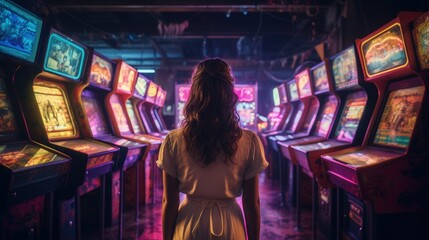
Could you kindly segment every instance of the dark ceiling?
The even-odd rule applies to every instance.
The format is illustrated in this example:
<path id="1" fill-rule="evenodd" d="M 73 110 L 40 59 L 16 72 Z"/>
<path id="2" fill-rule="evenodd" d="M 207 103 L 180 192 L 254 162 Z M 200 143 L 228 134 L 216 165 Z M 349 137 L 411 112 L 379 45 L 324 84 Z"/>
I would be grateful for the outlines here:
<path id="1" fill-rule="evenodd" d="M 90 46 L 110 58 L 121 58 L 136 68 L 166 69 L 170 71 L 189 71 L 197 62 L 206 57 L 221 57 L 226 59 L 237 69 L 254 69 L 275 59 L 287 58 L 307 51 L 305 59 L 318 59 L 317 53 L 312 50 L 315 45 L 326 39 L 328 33 L 344 3 L 331 0 L 271 0 L 259 1 L 241 0 L 235 1 L 207 0 L 203 1 L 191 0 L 174 1 L 168 0 L 161 1 L 153 0 L 140 1 L 132 0 L 115 1 L 103 0 L 92 1 L 88 0 L 32 0 L 38 2 L 40 10 L 48 16 L 53 26 L 78 41 Z"/>

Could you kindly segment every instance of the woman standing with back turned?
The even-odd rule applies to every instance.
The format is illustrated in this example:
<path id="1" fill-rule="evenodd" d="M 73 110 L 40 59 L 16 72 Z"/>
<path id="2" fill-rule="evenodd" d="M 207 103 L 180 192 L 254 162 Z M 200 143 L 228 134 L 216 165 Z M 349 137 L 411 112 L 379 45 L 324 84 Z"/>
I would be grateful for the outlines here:
<path id="1" fill-rule="evenodd" d="M 229 65 L 221 59 L 215 58 L 202 61 L 195 68 L 191 79 L 192 83 L 189 98 L 184 108 L 185 119 L 181 128 L 171 131 L 162 144 L 157 165 L 164 170 L 163 175 L 164 192 L 162 210 L 162 224 L 164 240 L 186 240 L 193 239 L 202 240 L 211 239 L 242 240 L 246 239 L 246 225 L 248 239 L 259 239 L 260 231 L 260 214 L 258 184 L 258 175 L 268 164 L 263 153 L 262 145 L 256 134 L 248 130 L 239 128 L 239 117 L 234 108 L 238 100 L 234 90 L 234 80 Z M 245 218 L 245 224 L 241 209 L 235 199 L 243 193 L 242 202 Z M 179 206 L 179 192 L 185 193 L 186 197 Z"/>

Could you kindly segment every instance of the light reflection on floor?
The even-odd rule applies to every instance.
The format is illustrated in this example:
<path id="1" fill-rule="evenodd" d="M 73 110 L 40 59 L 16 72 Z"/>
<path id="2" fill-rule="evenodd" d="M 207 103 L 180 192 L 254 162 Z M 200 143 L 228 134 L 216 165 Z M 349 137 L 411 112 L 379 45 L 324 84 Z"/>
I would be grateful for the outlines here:
<path id="1" fill-rule="evenodd" d="M 296 225 L 294 208 L 288 206 L 284 207 L 280 207 L 280 198 L 279 187 L 277 183 L 265 178 L 263 174 L 260 178 L 261 217 L 261 240 L 310 240 L 312 231 L 311 228 L 311 213 L 310 209 L 303 209 L 301 217 L 301 231 L 295 230 Z M 130 211 L 125 213 L 124 219 L 123 236 L 123 240 L 162 240 L 161 217 L 161 205 L 162 189 L 158 189 L 156 196 L 157 202 L 153 204 L 148 204 L 140 209 L 140 219 L 135 221 L 134 212 Z M 117 227 L 112 227 L 105 230 L 105 240 L 117 239 Z M 95 236 L 88 236 L 84 239 L 99 239 Z M 237 200 L 241 203 L 241 198 Z"/>

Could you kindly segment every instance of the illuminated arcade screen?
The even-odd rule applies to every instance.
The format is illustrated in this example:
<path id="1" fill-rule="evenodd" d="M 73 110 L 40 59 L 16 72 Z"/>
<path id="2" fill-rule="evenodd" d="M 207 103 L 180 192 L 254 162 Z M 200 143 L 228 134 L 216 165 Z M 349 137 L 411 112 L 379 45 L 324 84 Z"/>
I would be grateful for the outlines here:
<path id="1" fill-rule="evenodd" d="M 135 87 L 135 94 L 140 97 L 143 98 L 145 97 L 147 89 L 148 84 L 148 80 L 146 80 L 143 76 L 139 74 L 137 78 L 137 81 Z"/>
<path id="2" fill-rule="evenodd" d="M 154 103 L 156 99 L 158 88 L 158 86 L 154 83 L 151 81 L 149 84 L 146 100 L 147 102 Z"/>
<path id="3" fill-rule="evenodd" d="M 256 103 L 254 102 L 238 102 L 236 106 L 236 109 L 240 117 L 240 124 L 241 126 L 246 128 L 250 128 L 255 126 L 256 112 Z"/>
<path id="4" fill-rule="evenodd" d="M 291 101 L 295 101 L 299 99 L 298 91 L 296 82 L 294 81 L 292 81 L 292 82 L 288 84 L 289 93 Z"/>
<path id="5" fill-rule="evenodd" d="M 137 133 L 141 133 L 141 130 L 140 125 L 134 111 L 132 104 L 130 100 L 127 100 L 126 105 L 126 109 L 131 122 L 131 123 L 134 133 L 139 134 Z"/>
<path id="6" fill-rule="evenodd" d="M 49 72 L 63 76 L 69 78 L 73 80 L 78 80 L 81 76 L 82 73 L 85 54 L 84 48 L 75 43 L 68 39 L 56 33 L 51 33 L 48 44 L 44 64 L 44 69 Z"/>
<path id="7" fill-rule="evenodd" d="M 417 119 L 424 93 L 424 87 L 422 86 L 408 88 L 395 90 L 390 92 L 379 123 L 377 129 L 374 140 L 375 145 L 376 144 L 407 148 L 408 145 Z"/>
<path id="8" fill-rule="evenodd" d="M 273 88 L 272 95 L 273 93 L 273 100 L 274 106 L 276 106 L 280 105 L 280 99 L 278 87 L 274 87 L 276 88 Z"/>
<path id="9" fill-rule="evenodd" d="M 0 0 L 0 21 L 1 25 L 0 30 L 0 52 L 10 55 L 29 62 L 34 63 L 35 61 L 40 39 L 42 26 L 42 19 L 21 7 L 11 2 L 3 0 Z"/>
<path id="10" fill-rule="evenodd" d="M 77 135 L 72 117 L 68 103 L 63 89 L 58 86 L 53 85 L 47 86 L 38 85 L 34 85 L 33 88 L 40 112 L 42 116 L 43 122 L 49 139 L 56 139 L 73 137 Z"/>
<path id="11" fill-rule="evenodd" d="M 286 89 L 285 84 L 282 84 L 278 86 L 279 95 L 280 103 L 287 103 L 288 100 L 287 97 Z"/>
<path id="12" fill-rule="evenodd" d="M 311 95 L 311 89 L 309 73 L 306 69 L 306 71 L 301 72 L 296 75 L 295 78 L 297 80 L 298 84 L 297 83 L 300 97 L 305 97 Z"/>
<path id="13" fill-rule="evenodd" d="M 355 51 L 353 46 L 352 46 L 335 56 L 332 61 L 332 68 L 334 81 L 336 90 L 347 88 L 358 84 L 358 80 L 357 65 Z"/>
<path id="14" fill-rule="evenodd" d="M 166 91 L 162 90 L 164 89 L 159 88 L 158 91 L 156 99 L 156 105 L 161 107 L 162 106 L 163 106 L 165 101 L 166 95 Z"/>
<path id="15" fill-rule="evenodd" d="M 121 62 L 120 65 L 119 76 L 117 89 L 122 91 L 126 93 L 131 93 L 132 88 L 135 80 L 136 75 L 136 71 L 130 66 L 124 62 Z"/>
<path id="16" fill-rule="evenodd" d="M 405 66 L 408 62 L 403 39 L 402 34 L 401 28 L 399 24 L 395 24 L 382 32 L 364 42 L 361 47 L 362 51 L 365 69 L 366 69 L 368 76 L 373 76 L 381 73 L 387 70 L 393 70 Z"/>
<path id="17" fill-rule="evenodd" d="M 322 62 L 320 65 L 311 70 L 312 76 L 314 80 L 315 88 L 315 92 L 324 91 L 328 90 L 329 88 L 328 77 L 326 69 L 326 65 Z"/>
<path id="18" fill-rule="evenodd" d="M 322 113 L 319 117 L 316 122 L 316 131 L 318 136 L 322 137 L 326 137 L 329 131 L 329 129 L 334 117 L 335 111 L 337 107 L 338 102 L 335 96 L 329 96 L 328 100 L 325 103 L 322 107 Z"/>
<path id="19" fill-rule="evenodd" d="M 190 88 L 192 86 L 185 84 L 187 85 L 177 85 L 176 88 L 176 125 L 178 128 L 184 119 L 183 109 L 188 98 L 189 98 Z"/>
<path id="20" fill-rule="evenodd" d="M 87 90 L 85 90 L 82 94 L 82 98 L 84 105 L 85 110 L 91 130 L 92 133 L 94 137 L 96 137 L 102 135 L 108 134 L 108 129 L 106 121 L 101 111 L 101 109 L 99 101 L 97 101 L 97 96 L 91 92 Z"/>
<path id="21" fill-rule="evenodd" d="M 0 79 L 0 137 L 2 137 L 5 135 L 9 135 L 15 133 L 17 130 L 17 128 L 13 111 L 6 88 L 4 81 L 1 77 Z"/>
<path id="22" fill-rule="evenodd" d="M 337 127 L 335 134 L 338 140 L 342 140 L 350 142 L 353 140 L 356 133 L 357 128 L 363 114 L 367 100 L 367 96 L 364 91 L 360 91 L 348 95 L 345 104 L 344 108 L 341 115 L 340 121 Z"/>
<path id="23" fill-rule="evenodd" d="M 123 108 L 120 102 L 118 95 L 112 95 L 111 100 L 110 98 L 110 103 L 112 107 L 115 119 L 118 126 L 119 131 L 122 133 L 130 132 L 130 130 L 128 122 Z"/>
<path id="24" fill-rule="evenodd" d="M 413 27 L 414 44 L 415 46 L 417 58 L 420 66 L 421 70 L 425 70 L 429 69 L 429 14 L 427 13 L 420 17 L 414 22 Z"/>
<path id="25" fill-rule="evenodd" d="M 90 83 L 100 86 L 104 88 L 110 89 L 110 85 L 112 80 L 113 70 L 113 64 L 98 56 L 94 54 L 92 59 L 90 75 Z"/>

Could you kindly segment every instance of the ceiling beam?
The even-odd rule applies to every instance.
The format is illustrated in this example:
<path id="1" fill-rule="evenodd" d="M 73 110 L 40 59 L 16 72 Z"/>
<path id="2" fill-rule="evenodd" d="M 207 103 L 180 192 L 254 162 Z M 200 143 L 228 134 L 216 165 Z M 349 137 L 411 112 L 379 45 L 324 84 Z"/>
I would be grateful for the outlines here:
<path id="1" fill-rule="evenodd" d="M 79 11 L 104 12 L 104 11 L 115 12 L 187 12 L 224 12 L 228 11 L 235 12 L 276 12 L 281 13 L 285 12 L 292 13 L 299 13 L 314 14 L 321 10 L 326 10 L 329 6 L 321 5 L 295 5 L 291 4 L 285 5 L 270 5 L 266 4 L 256 5 L 155 5 L 131 5 L 99 4 L 95 5 L 85 4 L 55 4 L 55 6 L 61 9 Z"/>

